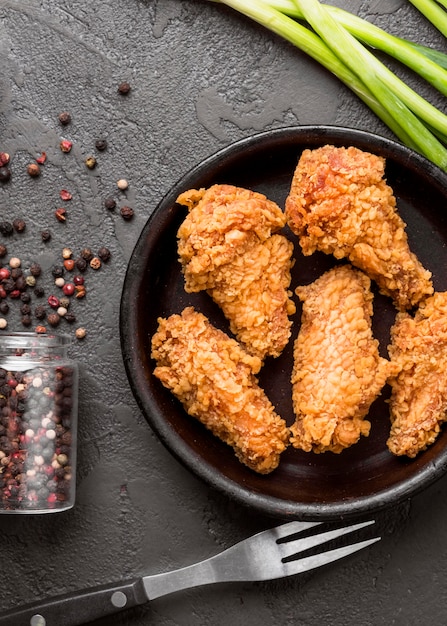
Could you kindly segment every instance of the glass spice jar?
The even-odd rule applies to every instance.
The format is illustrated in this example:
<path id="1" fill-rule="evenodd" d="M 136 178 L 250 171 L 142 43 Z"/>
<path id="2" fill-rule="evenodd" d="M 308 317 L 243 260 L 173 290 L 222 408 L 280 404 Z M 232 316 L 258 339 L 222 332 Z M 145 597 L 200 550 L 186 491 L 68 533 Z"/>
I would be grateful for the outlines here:
<path id="1" fill-rule="evenodd" d="M 21 332 L 0 335 L 0 513 L 46 513 L 67 510 L 73 506 L 75 497 L 78 389 L 78 365 L 67 357 L 67 351 L 72 339 L 66 335 L 52 335 Z"/>

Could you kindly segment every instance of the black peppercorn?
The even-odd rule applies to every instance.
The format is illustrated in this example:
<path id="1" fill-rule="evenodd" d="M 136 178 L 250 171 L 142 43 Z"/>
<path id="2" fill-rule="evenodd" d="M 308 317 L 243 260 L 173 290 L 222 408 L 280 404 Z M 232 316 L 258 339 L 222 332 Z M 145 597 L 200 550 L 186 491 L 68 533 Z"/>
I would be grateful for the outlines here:
<path id="1" fill-rule="evenodd" d="M 119 84 L 118 88 L 118 92 L 123 95 L 127 95 L 129 92 L 131 88 L 129 83 L 127 82 L 123 82 Z"/>
<path id="2" fill-rule="evenodd" d="M 31 312 L 31 308 L 29 304 L 22 304 L 22 305 L 20 308 L 22 315 L 29 315 Z"/>
<path id="3" fill-rule="evenodd" d="M 2 221 L 4 222 L 0 222 L 0 233 L 4 236 L 9 236 L 13 234 L 13 227 L 11 223 L 6 221 Z"/>
<path id="4" fill-rule="evenodd" d="M 112 210 L 116 208 L 116 202 L 114 198 L 113 197 L 109 197 L 104 200 L 104 205 L 107 210 Z"/>
<path id="5" fill-rule="evenodd" d="M 107 141 L 104 139 L 100 139 L 96 141 L 95 146 L 98 151 L 103 151 L 107 149 Z"/>
<path id="6" fill-rule="evenodd" d="M 110 260 L 111 254 L 109 249 L 105 247 L 101 247 L 98 251 L 98 257 L 104 262 L 106 262 Z"/>
<path id="7" fill-rule="evenodd" d="M 7 249 L 5 245 L 0 244 L 0 258 L 1 258 L 5 257 L 7 253 Z"/>
<path id="8" fill-rule="evenodd" d="M 32 276 L 36 277 L 40 276 L 42 269 L 41 271 L 41 266 L 37 263 L 32 263 L 29 269 Z"/>
<path id="9" fill-rule="evenodd" d="M 59 278 L 64 276 L 65 270 L 63 266 L 55 265 L 52 268 L 51 272 L 54 278 Z"/>
<path id="10" fill-rule="evenodd" d="M 1 301 L 0 304 L 0 312 L 1 314 L 6 315 L 9 311 L 9 304 L 5 301 Z"/>
<path id="11" fill-rule="evenodd" d="M 134 215 L 134 212 L 132 208 L 128 206 L 122 206 L 120 210 L 121 216 L 124 218 L 122 219 L 128 220 L 132 219 Z"/>
<path id="12" fill-rule="evenodd" d="M 88 264 L 86 260 L 84 258 L 80 257 L 76 260 L 75 264 L 77 269 L 81 272 L 85 272 L 85 271 L 87 268 Z"/>
<path id="13" fill-rule="evenodd" d="M 0 167 L 0 182 L 4 183 L 9 181 L 11 177 L 11 171 L 8 167 L 4 166 L 2 167 Z"/>
<path id="14" fill-rule="evenodd" d="M 14 228 L 16 232 L 20 233 L 24 231 L 26 227 L 26 223 L 23 219 L 19 218 L 16 218 L 13 222 L 13 228 Z"/>
<path id="15" fill-rule="evenodd" d="M 54 327 L 59 325 L 60 321 L 60 317 L 59 314 L 54 312 L 55 313 L 50 313 L 47 318 L 47 320 L 50 325 Z"/>
<path id="16" fill-rule="evenodd" d="M 34 295 L 39 298 L 43 297 L 45 295 L 45 291 L 43 287 L 41 286 L 36 286 L 34 289 Z"/>
<path id="17" fill-rule="evenodd" d="M 20 297 L 21 301 L 25 304 L 28 304 L 31 300 L 31 298 L 30 294 L 24 291 L 25 292 L 22 292 Z"/>
<path id="18" fill-rule="evenodd" d="M 94 256 L 92 251 L 90 248 L 86 247 L 81 250 L 81 257 L 87 261 L 90 261 L 93 257 Z"/>
<path id="19" fill-rule="evenodd" d="M 41 238 L 43 242 L 48 242 L 51 238 L 51 234 L 49 230 L 45 230 L 41 231 Z"/>
<path id="20" fill-rule="evenodd" d="M 46 315 L 46 309 L 43 305 L 39 305 L 35 307 L 34 313 L 35 317 L 39 320 L 41 320 L 45 319 Z"/>
<path id="21" fill-rule="evenodd" d="M 68 125 L 71 121 L 71 114 L 65 111 L 59 114 L 59 122 L 63 125 Z"/>
<path id="22" fill-rule="evenodd" d="M 32 323 L 32 319 L 30 315 L 23 315 L 21 319 L 21 322 L 23 326 L 27 327 L 31 325 Z"/>
<path id="23" fill-rule="evenodd" d="M 76 316 L 72 313 L 67 312 L 64 317 L 65 320 L 70 324 L 75 322 L 76 320 Z"/>

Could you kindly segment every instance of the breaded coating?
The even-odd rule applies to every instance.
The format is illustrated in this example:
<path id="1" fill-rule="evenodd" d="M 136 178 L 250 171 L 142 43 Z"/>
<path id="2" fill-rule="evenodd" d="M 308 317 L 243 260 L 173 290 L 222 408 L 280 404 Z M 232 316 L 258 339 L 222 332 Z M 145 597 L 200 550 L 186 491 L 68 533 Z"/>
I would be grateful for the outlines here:
<path id="1" fill-rule="evenodd" d="M 405 229 L 406 225 L 397 212 L 393 191 L 384 179 L 385 159 L 352 147 L 346 148 L 327 145 L 321 148 L 303 151 L 294 174 L 290 192 L 286 202 L 286 218 L 291 229 L 299 238 L 303 253 L 308 256 L 317 250 L 333 255 L 338 259 L 345 258 L 375 281 L 382 293 L 391 297 L 399 310 L 406 310 L 415 306 L 425 297 L 433 293 L 431 273 L 425 270 L 415 255 L 410 251 Z"/>
<path id="2" fill-rule="evenodd" d="M 229 322 L 231 331 L 251 354 L 258 356 L 263 360 L 266 356 L 279 356 L 290 338 L 291 322 L 289 318 L 296 310 L 288 290 L 290 286 L 293 248 L 293 244 L 281 234 L 274 234 L 285 226 L 285 216 L 277 205 L 259 193 L 229 185 L 214 185 L 208 189 L 190 190 L 180 195 L 177 202 L 188 207 L 189 213 L 178 230 L 178 250 L 185 280 L 185 291 L 192 292 L 206 290 L 222 310 Z"/>
<path id="3" fill-rule="evenodd" d="M 233 448 L 239 460 L 253 470 L 262 474 L 270 473 L 278 466 L 281 454 L 287 446 L 289 433 L 285 422 L 275 411 L 273 406 L 259 385 L 256 376 L 261 367 L 261 361 L 258 357 L 248 354 L 237 342 L 212 325 L 204 315 L 189 307 L 179 315 L 171 315 L 168 319 L 159 318 L 159 328 L 152 339 L 152 357 L 158 362 L 153 373 L 182 403 L 188 414 L 200 420 L 211 432 Z"/>
<path id="4" fill-rule="evenodd" d="M 377 340 L 373 338 L 371 329 L 372 301 L 373 297 L 370 288 L 370 280 L 365 274 L 349 265 L 342 265 L 329 270 L 310 285 L 296 288 L 296 292 L 303 303 L 302 321 L 300 330 L 294 346 L 294 362 L 292 378 L 294 407 L 296 422 L 291 428 L 291 442 L 294 447 L 319 453 L 329 451 L 339 453 L 359 440 L 360 436 L 369 436 L 370 422 L 365 419 L 371 404 L 380 393 L 393 367 L 388 360 L 379 356 Z"/>
<path id="5" fill-rule="evenodd" d="M 413 317 L 406 313 L 399 313 L 391 332 L 391 343 L 389 350 L 391 360 L 397 364 L 400 372 L 389 380 L 392 390 L 390 401 L 391 431 L 387 444 L 390 451 L 396 455 L 405 455 L 412 458 L 432 444 L 440 433 L 441 425 L 447 418 L 447 292 L 437 292 L 422 304 Z"/>

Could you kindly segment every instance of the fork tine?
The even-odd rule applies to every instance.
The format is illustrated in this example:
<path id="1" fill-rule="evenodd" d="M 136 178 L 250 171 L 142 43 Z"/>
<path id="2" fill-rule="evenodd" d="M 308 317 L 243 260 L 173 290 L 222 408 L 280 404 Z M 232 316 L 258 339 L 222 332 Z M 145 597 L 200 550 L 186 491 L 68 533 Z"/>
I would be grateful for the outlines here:
<path id="1" fill-rule="evenodd" d="M 296 555 L 303 551 L 344 535 L 355 531 L 370 525 L 374 523 L 374 520 L 370 520 L 352 525 L 339 528 L 314 535 L 301 538 L 278 544 L 280 550 L 283 558 Z"/>
<path id="2" fill-rule="evenodd" d="M 288 562 L 283 564 L 284 570 L 283 576 L 289 576 L 305 572 L 333 562 L 356 552 L 380 540 L 380 537 L 376 537 L 371 539 L 345 546 L 293 561 Z"/>
<path id="3" fill-rule="evenodd" d="M 282 539 L 288 536 L 297 534 L 311 528 L 322 524 L 322 522 L 312 522 L 292 521 L 273 528 L 269 532 L 274 533 L 276 539 Z"/>

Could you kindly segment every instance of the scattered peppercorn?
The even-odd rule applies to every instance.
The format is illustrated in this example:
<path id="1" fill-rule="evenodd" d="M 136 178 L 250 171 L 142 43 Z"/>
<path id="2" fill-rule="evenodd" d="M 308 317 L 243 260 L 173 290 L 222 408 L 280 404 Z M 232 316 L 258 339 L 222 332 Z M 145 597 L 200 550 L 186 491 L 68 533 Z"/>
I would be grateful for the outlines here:
<path id="1" fill-rule="evenodd" d="M 76 329 L 75 334 L 76 338 L 80 340 L 84 339 L 86 335 L 86 329 L 81 327 Z"/>
<path id="2" fill-rule="evenodd" d="M 79 285 L 75 286 L 75 297 L 78 299 L 82 299 L 86 294 L 86 289 L 84 285 Z"/>
<path id="3" fill-rule="evenodd" d="M 30 315 L 26 314 L 27 315 L 22 315 L 21 322 L 23 326 L 27 327 L 31 326 L 32 322 L 32 319 Z"/>
<path id="4" fill-rule="evenodd" d="M 37 325 L 35 329 L 35 332 L 39 334 L 45 334 L 46 332 L 46 327 L 42 325 Z"/>
<path id="5" fill-rule="evenodd" d="M 75 265 L 77 269 L 81 272 L 84 272 L 87 268 L 87 262 L 84 258 L 80 257 L 75 261 Z"/>
<path id="6" fill-rule="evenodd" d="M 4 329 L 6 328 L 8 323 L 6 319 L 2 318 L 0 318 L 0 329 Z"/>
<path id="7" fill-rule="evenodd" d="M 104 205 L 107 210 L 114 210 L 116 207 L 116 202 L 114 198 L 112 197 L 107 197 L 104 201 Z"/>
<path id="8" fill-rule="evenodd" d="M 42 241 L 46 243 L 47 242 L 51 240 L 51 232 L 48 230 L 44 230 L 42 231 L 41 232 L 41 237 Z"/>
<path id="9" fill-rule="evenodd" d="M 25 230 L 26 226 L 26 222 L 23 219 L 19 218 L 15 218 L 13 222 L 13 227 L 16 232 L 21 233 Z"/>
<path id="10" fill-rule="evenodd" d="M 123 219 L 128 220 L 132 219 L 134 215 L 134 212 L 132 208 L 128 206 L 122 206 L 120 209 L 120 213 Z"/>
<path id="11" fill-rule="evenodd" d="M 60 299 L 60 305 L 67 310 L 70 304 L 70 300 L 68 297 L 62 296 Z"/>
<path id="12" fill-rule="evenodd" d="M 64 317 L 67 323 L 71 324 L 75 322 L 76 320 L 76 316 L 72 313 L 67 312 Z"/>
<path id="13" fill-rule="evenodd" d="M 1 244 L 0 245 L 0 258 L 2 258 L 6 256 L 7 252 L 7 247 L 5 245 Z"/>
<path id="14" fill-rule="evenodd" d="M 73 270 L 75 265 L 75 261 L 73 259 L 69 258 L 67 259 L 65 259 L 63 263 L 65 269 L 69 271 L 71 271 Z"/>
<path id="15" fill-rule="evenodd" d="M 10 268 L 15 269 L 20 268 L 21 264 L 21 260 L 17 257 L 11 257 L 9 261 L 9 264 Z M 15 278 L 18 276 L 16 275 L 17 276 L 12 276 Z"/>
<path id="16" fill-rule="evenodd" d="M 47 300 L 48 303 L 50 307 L 55 309 L 59 307 L 60 303 L 59 299 L 54 295 L 50 295 Z"/>
<path id="17" fill-rule="evenodd" d="M 89 261 L 94 257 L 93 253 L 91 249 L 87 247 L 86 247 L 81 250 L 81 256 L 84 260 Z"/>
<path id="18" fill-rule="evenodd" d="M 95 144 L 96 149 L 99 151 L 103 151 L 107 149 L 107 141 L 104 139 L 98 139 Z"/>
<path id="19" fill-rule="evenodd" d="M 25 304 L 26 304 L 30 303 L 31 299 L 31 297 L 29 293 L 25 291 L 23 291 L 20 297 L 21 301 Z"/>
<path id="20" fill-rule="evenodd" d="M 59 192 L 60 198 L 64 201 L 68 201 L 72 199 L 72 194 L 68 191 L 69 190 L 63 189 Z"/>
<path id="21" fill-rule="evenodd" d="M 58 117 L 60 123 L 65 126 L 66 125 L 68 125 L 71 121 L 71 116 L 69 112 L 65 111 L 64 111 L 60 113 Z"/>
<path id="22" fill-rule="evenodd" d="M 45 306 L 41 305 L 39 305 L 35 307 L 34 313 L 35 317 L 39 320 L 41 320 L 45 319 L 47 312 L 46 314 L 46 310 Z"/>
<path id="23" fill-rule="evenodd" d="M 61 152 L 68 153 L 71 151 L 73 145 L 71 141 L 67 140 L 61 140 L 60 145 Z"/>
<path id="24" fill-rule="evenodd" d="M 101 269 L 100 268 L 102 264 L 101 261 L 102 260 L 98 257 L 93 257 L 90 261 L 90 267 L 95 270 Z"/>
<path id="25" fill-rule="evenodd" d="M 118 88 L 118 92 L 122 95 L 126 95 L 130 92 L 131 88 L 129 83 L 127 82 L 123 82 L 119 84 Z"/>
<path id="26" fill-rule="evenodd" d="M 42 270 L 41 265 L 35 262 L 30 265 L 29 270 L 32 276 L 37 277 L 41 275 Z"/>
<path id="27" fill-rule="evenodd" d="M 59 325 L 60 321 L 60 317 L 58 313 L 56 312 L 52 313 L 50 313 L 47 318 L 48 323 L 52 326 L 55 327 Z"/>
<path id="28" fill-rule="evenodd" d="M 75 275 L 73 278 L 73 282 L 75 285 L 83 285 L 85 281 L 84 276 L 80 275 Z"/>
<path id="29" fill-rule="evenodd" d="M 93 169 L 96 167 L 97 163 L 96 158 L 92 156 L 90 156 L 86 158 L 85 163 L 88 169 Z"/>
<path id="30" fill-rule="evenodd" d="M 4 166 L 9 164 L 10 160 L 10 156 L 8 153 L 4 152 L 0 152 L 0 167 L 4 167 Z"/>
<path id="31" fill-rule="evenodd" d="M 2 300 L 0 303 L 0 312 L 1 314 L 6 315 L 9 311 L 9 305 L 6 301 Z"/>
<path id="32" fill-rule="evenodd" d="M 4 183 L 9 181 L 11 177 L 11 171 L 9 167 L 3 166 L 4 167 L 0 167 L 0 182 Z"/>
<path id="33" fill-rule="evenodd" d="M 40 298 L 44 296 L 45 295 L 45 291 L 43 287 L 39 285 L 37 285 L 34 290 L 34 295 L 38 298 Z"/>
<path id="34" fill-rule="evenodd" d="M 30 287 L 34 287 L 36 283 L 36 278 L 32 275 L 27 275 L 25 279 L 26 284 Z"/>
<path id="35" fill-rule="evenodd" d="M 40 165 L 44 164 L 46 161 L 47 157 L 46 152 L 42 152 L 40 156 L 36 157 L 36 162 Z"/>
<path id="36" fill-rule="evenodd" d="M 56 208 L 55 215 L 56 219 L 61 222 L 65 222 L 66 220 L 66 209 L 64 208 L 58 208 L 57 210 Z"/>
<path id="37" fill-rule="evenodd" d="M 64 267 L 59 265 L 54 265 L 51 270 L 52 276 L 55 278 L 62 277 L 64 274 Z"/>
<path id="38" fill-rule="evenodd" d="M 97 256 L 104 262 L 106 262 L 110 260 L 111 254 L 109 249 L 105 247 L 101 247 L 98 251 Z"/>
<path id="39" fill-rule="evenodd" d="M 128 186 L 128 181 L 125 179 L 119 179 L 117 182 L 117 186 L 119 189 L 123 191 L 127 189 L 129 185 Z"/>
<path id="40" fill-rule="evenodd" d="M 0 233 L 4 236 L 10 236 L 12 235 L 14 230 L 12 225 L 10 222 L 4 221 L 0 223 Z"/>
<path id="41" fill-rule="evenodd" d="M 39 165 L 36 163 L 30 163 L 27 167 L 27 173 L 32 177 L 36 177 L 40 176 L 41 171 Z"/>
<path id="42" fill-rule="evenodd" d="M 65 283 L 63 287 L 62 288 L 64 295 L 69 296 L 73 295 L 75 292 L 75 285 L 72 283 Z"/>

